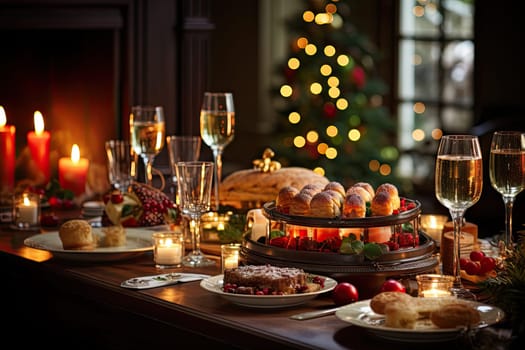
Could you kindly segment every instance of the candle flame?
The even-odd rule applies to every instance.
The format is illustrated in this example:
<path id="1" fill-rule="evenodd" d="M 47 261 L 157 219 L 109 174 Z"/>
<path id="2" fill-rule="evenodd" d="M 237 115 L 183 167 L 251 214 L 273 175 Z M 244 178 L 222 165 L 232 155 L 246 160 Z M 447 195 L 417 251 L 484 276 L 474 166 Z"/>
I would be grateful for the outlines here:
<path id="1" fill-rule="evenodd" d="M 44 129 L 44 123 L 43 116 L 40 111 L 35 111 L 34 114 L 34 124 L 35 132 L 37 135 L 41 135 L 43 133 Z"/>
<path id="2" fill-rule="evenodd" d="M 0 106 L 0 127 L 4 127 L 5 126 L 7 121 L 6 118 L 5 110 L 4 110 L 3 106 Z"/>
<path id="3" fill-rule="evenodd" d="M 80 159 L 80 153 L 79 146 L 76 144 L 75 143 L 72 147 L 71 155 L 71 159 L 74 163 L 78 163 Z"/>
<path id="4" fill-rule="evenodd" d="M 23 201 L 23 205 L 25 206 L 29 206 L 31 204 L 29 199 L 26 194 L 25 196 L 24 194 Z"/>

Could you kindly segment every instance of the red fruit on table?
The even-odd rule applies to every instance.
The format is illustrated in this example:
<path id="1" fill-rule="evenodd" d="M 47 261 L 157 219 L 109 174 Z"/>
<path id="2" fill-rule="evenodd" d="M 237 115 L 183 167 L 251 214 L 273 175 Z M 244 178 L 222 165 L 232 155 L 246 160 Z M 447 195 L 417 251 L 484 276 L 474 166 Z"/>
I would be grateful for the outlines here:
<path id="1" fill-rule="evenodd" d="M 481 251 L 473 251 L 471 252 L 470 253 L 470 258 L 472 261 L 476 261 L 480 262 L 485 256 L 485 254 Z"/>
<path id="2" fill-rule="evenodd" d="M 346 282 L 338 283 L 332 292 L 332 299 L 336 305 L 340 306 L 352 303 L 358 300 L 358 293 L 357 289 L 353 284 Z"/>
<path id="3" fill-rule="evenodd" d="M 465 272 L 470 275 L 478 275 L 480 272 L 480 263 L 476 261 L 469 261 L 465 266 Z"/>
<path id="4" fill-rule="evenodd" d="M 396 280 L 392 279 L 388 279 L 383 283 L 380 291 L 383 292 L 389 291 L 402 292 L 406 292 L 406 287 L 400 282 Z"/>
<path id="5" fill-rule="evenodd" d="M 496 260 L 492 257 L 485 256 L 480 262 L 480 274 L 484 274 L 491 271 L 495 268 L 496 264 Z"/>
<path id="6" fill-rule="evenodd" d="M 463 257 L 461 258 L 460 259 L 460 268 L 464 270 L 466 265 L 470 260 L 467 258 Z"/>
<path id="7" fill-rule="evenodd" d="M 118 204 L 123 202 L 124 200 L 123 194 L 119 192 L 113 192 L 111 195 L 111 202 L 115 204 Z"/>

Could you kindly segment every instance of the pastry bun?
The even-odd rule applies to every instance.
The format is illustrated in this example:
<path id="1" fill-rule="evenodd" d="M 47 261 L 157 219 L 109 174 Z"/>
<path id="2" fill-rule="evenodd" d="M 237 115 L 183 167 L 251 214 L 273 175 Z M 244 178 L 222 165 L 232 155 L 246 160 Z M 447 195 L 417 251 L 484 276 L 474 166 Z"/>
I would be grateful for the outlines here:
<path id="1" fill-rule="evenodd" d="M 375 192 L 373 186 L 366 182 L 358 182 L 353 185 L 353 187 L 361 187 L 367 191 L 370 195 L 372 198 L 375 194 Z"/>
<path id="2" fill-rule="evenodd" d="M 346 192 L 346 196 L 350 195 L 351 194 L 357 194 L 362 197 L 365 202 L 371 202 L 374 195 L 369 193 L 364 187 L 353 185 L 355 186 L 350 187 Z"/>
<path id="3" fill-rule="evenodd" d="M 85 220 L 75 219 L 67 221 L 60 226 L 59 231 L 59 237 L 65 250 L 90 250 L 96 248 L 96 239 L 93 234 L 91 225 Z"/>
<path id="4" fill-rule="evenodd" d="M 328 183 L 324 188 L 325 191 L 332 190 L 339 193 L 341 196 L 342 197 L 344 198 L 346 192 L 344 186 L 340 183 L 336 181 L 332 181 Z"/>
<path id="5" fill-rule="evenodd" d="M 366 215 L 366 204 L 363 198 L 359 194 L 355 193 L 351 193 L 345 197 L 343 205 L 343 210 L 342 214 L 343 218 L 364 218 Z"/>
<path id="6" fill-rule="evenodd" d="M 288 214 L 293 201 L 293 198 L 299 193 L 298 189 L 292 186 L 286 186 L 279 190 L 279 191 L 278 195 L 276 199 L 276 209 L 283 213 Z"/>
<path id="7" fill-rule="evenodd" d="M 310 211 L 310 203 L 313 196 L 309 191 L 302 191 L 296 195 L 292 200 L 289 210 L 289 214 L 292 215 L 305 216 L 309 215 Z"/>
<path id="8" fill-rule="evenodd" d="M 388 183 L 382 183 L 376 190 L 376 195 L 382 192 L 386 192 L 390 194 L 392 203 L 393 210 L 401 208 L 400 207 L 400 199 L 397 187 L 395 185 Z"/>
<path id="9" fill-rule="evenodd" d="M 430 318 L 433 324 L 440 328 L 446 328 L 467 327 L 471 325 L 475 325 L 479 323 L 481 319 L 479 311 L 468 305 L 463 303 L 456 302 L 445 305 L 430 314 Z"/>
<path id="10" fill-rule="evenodd" d="M 402 305 L 407 305 L 411 303 L 413 299 L 413 297 L 406 293 L 402 292 L 390 291 L 382 292 L 374 296 L 370 301 L 370 307 L 375 313 L 380 314 L 385 314 L 385 308 L 388 304 L 399 303 L 404 304 Z"/>
<path id="11" fill-rule="evenodd" d="M 315 217 L 320 217 L 331 218 L 341 215 L 341 210 L 340 203 L 338 199 L 326 191 L 323 191 L 318 193 L 313 196 L 310 202 L 310 216 Z"/>
<path id="12" fill-rule="evenodd" d="M 394 207 L 394 203 L 391 196 L 389 192 L 383 191 L 385 192 L 378 192 L 373 198 L 371 202 L 370 208 L 371 210 L 372 216 L 385 216 L 393 214 Z"/>

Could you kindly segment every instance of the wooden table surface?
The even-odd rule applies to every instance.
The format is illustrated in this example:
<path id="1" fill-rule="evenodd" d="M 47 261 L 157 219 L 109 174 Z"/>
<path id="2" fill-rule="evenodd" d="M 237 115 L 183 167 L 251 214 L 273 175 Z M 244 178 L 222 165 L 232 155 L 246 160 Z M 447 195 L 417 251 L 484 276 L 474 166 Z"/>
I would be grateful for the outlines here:
<path id="1" fill-rule="evenodd" d="M 120 287 L 121 282 L 132 277 L 165 273 L 155 269 L 151 251 L 130 260 L 110 262 L 76 262 L 54 258 L 50 252 L 26 247 L 23 242 L 29 236 L 46 233 L 17 231 L 4 224 L 0 229 L 0 267 L 5 280 L 2 284 L 3 305 L 2 318 L 7 325 L 6 336 L 12 330 L 24 330 L 27 336 L 17 340 L 25 344 L 52 344 L 56 345 L 74 342 L 78 348 L 150 348 L 157 345 L 175 348 L 183 344 L 197 346 L 232 349 L 382 349 L 461 348 L 462 344 L 456 341 L 442 343 L 416 344 L 408 342 L 384 341 L 374 337 L 361 328 L 342 321 L 333 315 L 311 320 L 299 321 L 288 319 L 291 315 L 302 312 L 335 307 L 328 292 L 300 306 L 282 309 L 259 309 L 236 306 L 218 295 L 209 292 L 200 287 L 200 282 L 189 282 L 154 289 L 132 290 Z M 213 276 L 220 274 L 220 261 L 216 266 L 204 268 L 180 268 L 172 271 L 203 273 Z M 217 252 L 217 247 L 212 244 L 202 248 L 206 251 Z"/>

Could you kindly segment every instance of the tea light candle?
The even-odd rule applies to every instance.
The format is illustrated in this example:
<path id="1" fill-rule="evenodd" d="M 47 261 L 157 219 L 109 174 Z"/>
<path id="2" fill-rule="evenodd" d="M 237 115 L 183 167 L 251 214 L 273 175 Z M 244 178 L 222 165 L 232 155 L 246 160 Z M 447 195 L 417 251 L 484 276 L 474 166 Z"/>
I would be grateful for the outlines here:
<path id="1" fill-rule="evenodd" d="M 444 215 L 425 214 L 420 216 L 420 223 L 423 230 L 440 246 L 442 232 L 445 224 L 448 219 L 448 217 Z"/>
<path id="2" fill-rule="evenodd" d="M 182 232 L 170 232 L 160 233 L 158 232 L 153 234 L 154 244 L 154 258 L 157 268 L 169 268 L 181 266 L 184 248 L 184 240 Z"/>
<path id="3" fill-rule="evenodd" d="M 416 275 L 416 280 L 418 284 L 418 297 L 449 297 L 452 295 L 450 291 L 453 285 L 454 277 L 449 275 L 429 274 Z"/>
<path id="4" fill-rule="evenodd" d="M 222 244 L 221 247 L 221 260 L 222 271 L 224 274 L 224 270 L 238 267 L 239 261 L 240 244 Z"/>
<path id="5" fill-rule="evenodd" d="M 80 157 L 80 151 L 78 145 L 74 144 L 72 147 L 71 158 L 60 158 L 58 166 L 59 168 L 59 182 L 62 188 L 71 190 L 76 195 L 80 195 L 85 192 L 87 173 L 89 165 L 88 159 Z"/>
<path id="6" fill-rule="evenodd" d="M 24 193 L 19 196 L 15 196 L 15 221 L 16 225 L 23 228 L 37 225 L 39 220 L 39 198 L 36 194 Z"/>
<path id="7" fill-rule="evenodd" d="M 30 150 L 31 156 L 37 167 L 41 172 L 43 176 L 43 184 L 47 184 L 50 179 L 50 167 L 49 163 L 50 151 L 50 133 L 44 130 L 44 121 L 41 112 L 35 110 L 34 117 L 34 127 L 35 131 L 28 132 L 27 137 L 28 146 Z"/>
<path id="8" fill-rule="evenodd" d="M 16 128 L 12 125 L 7 125 L 7 120 L 4 108 L 0 105 L 0 192 L 9 192 L 14 188 L 15 178 L 15 155 L 16 151 L 15 146 L 15 134 Z"/>

